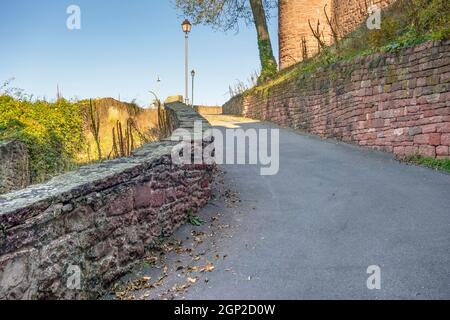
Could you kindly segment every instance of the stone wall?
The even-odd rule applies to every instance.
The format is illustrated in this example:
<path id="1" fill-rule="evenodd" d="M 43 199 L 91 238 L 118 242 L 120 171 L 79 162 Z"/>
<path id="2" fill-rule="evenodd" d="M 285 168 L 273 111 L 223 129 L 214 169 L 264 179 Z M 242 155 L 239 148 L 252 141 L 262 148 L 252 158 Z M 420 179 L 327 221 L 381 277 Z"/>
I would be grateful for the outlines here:
<path id="1" fill-rule="evenodd" d="M 253 118 L 272 121 L 282 126 L 287 126 L 324 137 L 330 137 L 367 147 L 394 153 L 401 156 L 418 154 L 431 157 L 448 158 L 450 142 L 450 41 L 444 42 L 429 42 L 393 54 L 377 54 L 365 57 L 361 57 L 320 69 L 310 74 L 301 74 L 267 88 L 253 91 L 243 96 L 235 97 L 224 105 L 224 113 L 242 115 Z"/>
<path id="2" fill-rule="evenodd" d="M 26 146 L 19 141 L 8 141 L 6 142 L 0 142 L 0 194 L 6 193 L 26 187 L 30 184 L 31 180 L 29 162 L 29 155 Z"/>
<path id="3" fill-rule="evenodd" d="M 332 7 L 333 17 L 338 28 L 339 34 L 343 36 L 353 31 L 366 19 L 368 6 L 372 5 L 376 5 L 381 9 L 385 8 L 394 3 L 397 0 L 333 0 L 332 3 Z"/>
<path id="4" fill-rule="evenodd" d="M 302 39 L 305 38 L 309 58 L 318 52 L 318 44 L 311 31 L 308 20 L 315 29 L 319 20 L 321 29 L 326 44 L 331 44 L 333 41 L 330 29 L 328 25 L 324 11 L 326 5 L 328 16 L 336 27 L 341 37 L 353 31 L 366 19 L 367 5 L 373 4 L 383 9 L 397 0 L 293 0 L 279 0 L 279 47 L 280 69 L 284 69 L 297 63 L 303 60 L 302 53 Z"/>
<path id="5" fill-rule="evenodd" d="M 171 161 L 171 151 L 176 142 L 162 141 L 147 145 L 136 151 L 132 157 L 120 159 L 84 167 L 77 171 L 57 177 L 47 183 L 5 195 L 0 197 L 0 299 L 43 299 L 96 298 L 111 282 L 131 269 L 136 262 L 145 255 L 146 251 L 152 248 L 161 236 L 169 235 L 184 222 L 190 210 L 196 211 L 205 205 L 210 196 L 214 165 L 174 165 Z M 184 105 L 176 103 L 167 107 L 175 126 L 192 130 L 194 120 L 203 120 L 198 114 Z M 81 272 L 81 290 L 73 290 L 66 283 L 74 284 L 72 274 L 78 267 Z M 211 143 L 205 139 L 204 144 Z M 206 122 L 204 128 L 209 128 Z"/>
<path id="6" fill-rule="evenodd" d="M 222 110 L 222 106 L 196 106 L 194 107 L 197 112 L 202 115 L 221 115 L 223 111 Z"/>

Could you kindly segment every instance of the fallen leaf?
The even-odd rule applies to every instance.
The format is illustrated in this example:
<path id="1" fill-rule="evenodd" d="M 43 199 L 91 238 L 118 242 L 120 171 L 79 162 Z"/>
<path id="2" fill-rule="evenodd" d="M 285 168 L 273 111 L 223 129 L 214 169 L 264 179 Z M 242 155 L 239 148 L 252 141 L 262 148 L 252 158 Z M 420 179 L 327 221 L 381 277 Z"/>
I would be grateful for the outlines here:
<path id="1" fill-rule="evenodd" d="M 194 284 L 198 281 L 197 280 L 196 278 L 190 278 L 190 277 L 187 279 L 189 283 Z"/>
<path id="2" fill-rule="evenodd" d="M 213 264 L 211 263 L 209 263 L 205 266 L 200 268 L 200 272 L 212 272 L 215 268 Z"/>

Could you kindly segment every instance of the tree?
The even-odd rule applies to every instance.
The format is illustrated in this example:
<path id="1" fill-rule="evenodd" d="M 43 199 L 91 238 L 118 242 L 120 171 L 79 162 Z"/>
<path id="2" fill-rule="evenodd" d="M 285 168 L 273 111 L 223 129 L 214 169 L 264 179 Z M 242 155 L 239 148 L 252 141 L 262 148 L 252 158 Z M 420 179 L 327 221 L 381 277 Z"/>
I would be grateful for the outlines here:
<path id="1" fill-rule="evenodd" d="M 273 8 L 277 6 L 277 0 L 175 0 L 176 7 L 182 11 L 184 15 L 190 18 L 194 24 L 200 24 L 209 25 L 216 29 L 225 31 L 234 30 L 239 31 L 239 21 L 244 20 L 246 24 L 254 23 L 257 33 L 258 46 L 261 66 L 261 74 L 258 82 L 266 81 L 275 75 L 277 71 L 277 63 L 274 57 L 270 37 L 267 26 L 268 12 Z"/>

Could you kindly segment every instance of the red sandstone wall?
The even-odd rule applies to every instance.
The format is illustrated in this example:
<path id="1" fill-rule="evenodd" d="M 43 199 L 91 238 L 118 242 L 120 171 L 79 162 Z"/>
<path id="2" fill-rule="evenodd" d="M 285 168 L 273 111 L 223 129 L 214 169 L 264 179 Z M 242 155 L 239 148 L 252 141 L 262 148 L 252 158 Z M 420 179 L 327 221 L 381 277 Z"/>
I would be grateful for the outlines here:
<path id="1" fill-rule="evenodd" d="M 346 35 L 351 32 L 355 30 L 366 18 L 366 12 L 367 6 L 376 5 L 381 8 L 384 8 L 395 2 L 397 0 L 333 0 L 332 2 L 333 16 L 336 22 L 336 24 L 341 35 Z"/>
<path id="2" fill-rule="evenodd" d="M 332 43 L 331 33 L 325 17 L 324 10 L 325 5 L 327 5 L 327 11 L 330 18 L 334 22 L 338 29 L 339 34 L 343 36 L 351 32 L 364 21 L 367 4 L 377 5 L 381 8 L 384 8 L 397 0 L 279 0 L 279 44 L 280 70 L 302 61 L 301 45 L 303 36 L 307 41 L 308 55 L 313 56 L 318 50 L 317 41 L 313 36 L 309 26 L 308 19 L 314 28 L 317 24 L 318 19 L 321 24 L 321 28 L 327 44 Z"/>
<path id="3" fill-rule="evenodd" d="M 302 37 L 306 37 L 309 56 L 311 56 L 317 52 L 317 41 L 313 36 L 309 26 L 308 22 L 309 18 L 313 27 L 315 27 L 319 19 L 321 23 L 321 29 L 325 29 L 324 34 L 328 42 L 330 41 L 330 35 L 327 27 L 323 7 L 332 1 L 328 0 L 279 0 L 279 28 L 280 68 L 283 69 L 299 62 L 302 61 L 301 48 Z M 332 6 L 328 4 L 329 12 Z"/>
<path id="4" fill-rule="evenodd" d="M 290 127 L 325 137 L 331 137 L 375 149 L 391 152 L 401 156 L 418 154 L 438 158 L 448 158 L 450 143 L 450 41 L 444 42 L 429 42 L 403 51 L 397 54 L 374 55 L 340 63 L 310 74 L 303 74 L 272 87 L 264 91 L 257 91 L 244 97 L 236 97 L 224 105 L 224 114 L 238 114 L 259 119 L 272 121 L 280 125 Z"/>

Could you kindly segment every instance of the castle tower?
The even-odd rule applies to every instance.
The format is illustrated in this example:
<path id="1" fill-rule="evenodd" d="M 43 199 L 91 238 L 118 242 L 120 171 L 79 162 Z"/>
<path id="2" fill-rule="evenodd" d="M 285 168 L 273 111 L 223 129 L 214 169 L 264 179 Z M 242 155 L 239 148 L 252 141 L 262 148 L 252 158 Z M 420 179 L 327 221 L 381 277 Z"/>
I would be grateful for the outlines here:
<path id="1" fill-rule="evenodd" d="M 310 29 L 308 21 L 311 21 L 311 24 L 315 29 L 319 20 L 321 24 L 320 29 L 322 30 L 328 42 L 330 39 L 330 31 L 326 30 L 327 26 L 324 11 L 324 6 L 328 3 L 327 10 L 331 12 L 331 0 L 279 0 L 279 43 L 280 69 L 286 68 L 303 60 L 302 47 L 302 39 L 306 39 L 306 45 L 309 57 L 317 52 L 318 48 L 318 44 Z"/>
<path id="2" fill-rule="evenodd" d="M 310 21 L 313 28 L 317 28 L 317 22 L 320 21 L 320 31 L 323 35 L 326 44 L 332 44 L 332 36 L 324 12 L 325 4 L 327 7 L 327 13 L 333 24 L 341 37 L 353 31 L 366 19 L 367 6 L 376 5 L 381 8 L 384 8 L 397 0 L 279 0 L 279 47 L 280 69 L 283 69 L 303 60 L 303 48 L 302 44 L 305 39 L 308 57 L 310 57 L 316 54 L 318 50 L 318 42 L 314 37 L 310 28 L 308 21 Z"/>
<path id="3" fill-rule="evenodd" d="M 333 0 L 332 8 L 333 14 L 336 20 L 336 24 L 341 35 L 346 35 L 351 32 L 355 30 L 367 17 L 367 11 L 369 7 L 374 5 L 381 9 L 382 9 L 394 3 L 397 0 Z"/>

